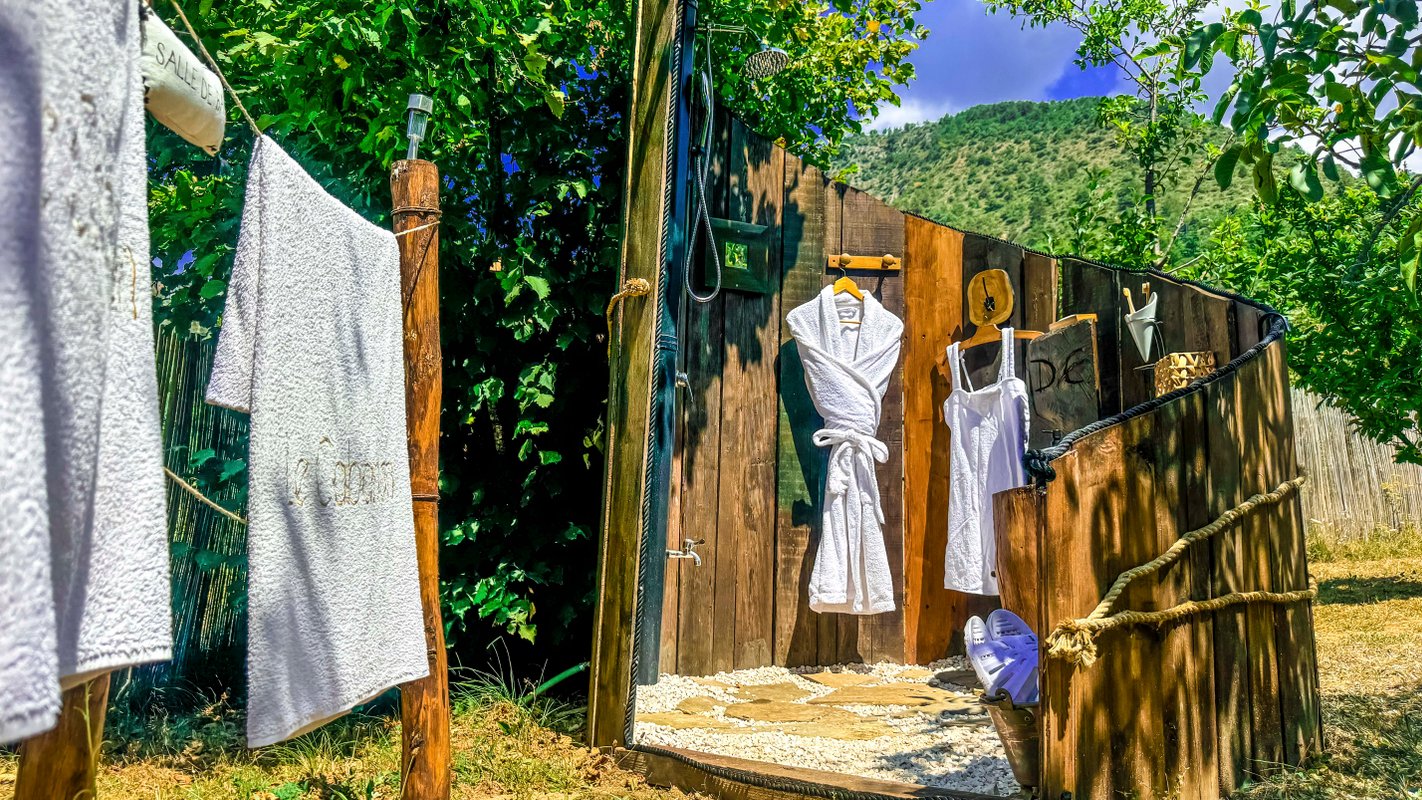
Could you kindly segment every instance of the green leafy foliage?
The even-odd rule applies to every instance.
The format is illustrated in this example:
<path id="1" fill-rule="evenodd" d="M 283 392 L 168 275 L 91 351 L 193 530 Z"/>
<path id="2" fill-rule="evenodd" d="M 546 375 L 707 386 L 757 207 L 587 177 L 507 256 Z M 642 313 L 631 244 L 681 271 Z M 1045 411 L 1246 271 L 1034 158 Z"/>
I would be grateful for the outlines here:
<path id="1" fill-rule="evenodd" d="M 421 153 L 442 171 L 441 303 L 444 374 L 441 504 L 443 593 L 449 639 L 469 651 L 501 630 L 540 644 L 547 655 L 562 646 L 584 651 L 591 591 L 602 471 L 602 417 L 607 376 L 601 312 L 613 285 L 619 245 L 630 51 L 629 5 L 619 2 L 442 0 L 432 3 L 245 0 L 186 8 L 204 40 L 257 122 L 328 190 L 374 224 L 389 224 L 389 165 L 404 154 L 405 98 L 416 91 L 434 97 L 435 113 Z M 759 129 L 813 158 L 824 158 L 881 103 L 898 101 L 891 87 L 913 75 L 904 59 L 925 32 L 914 24 L 915 0 L 863 0 L 802 3 L 756 0 L 748 4 L 701 4 L 702 16 L 746 31 L 715 36 L 718 90 Z M 251 134 L 234 123 L 221 161 L 208 161 L 167 133 L 155 133 L 151 179 L 153 244 L 159 273 L 155 300 L 160 325 L 182 334 L 211 337 L 219 325 L 240 214 Z M 792 68 L 763 82 L 742 83 L 736 69 L 762 39 L 791 53 Z M 231 457 L 215 453 L 201 465 L 219 481 Z"/>
<path id="2" fill-rule="evenodd" d="M 1359 432 L 1396 448 L 1398 461 L 1422 464 L 1422 299 L 1399 286 L 1393 265 L 1376 258 L 1355 269 L 1355 254 L 1380 226 L 1379 247 L 1394 248 L 1408 227 L 1396 217 L 1383 224 L 1385 201 L 1357 182 L 1341 191 L 1313 202 L 1299 194 L 1283 192 L 1275 203 L 1261 203 L 1230 216 L 1219 225 L 1201 258 L 1184 269 L 1187 275 L 1229 287 L 1284 310 L 1290 322 L 1289 356 L 1296 383 L 1319 393 L 1353 417 Z M 1422 201 L 1413 199 L 1409 214 L 1422 210 Z"/>
<path id="3" fill-rule="evenodd" d="M 904 209 L 956 226 L 1000 236 L 1048 250 L 1095 252 L 1108 227 L 1127 228 L 1145 250 L 1126 254 L 1122 247 L 1117 262 L 1144 265 L 1156 260 L 1153 252 L 1159 229 L 1151 224 L 1142 197 L 1143 186 L 1137 160 L 1117 144 L 1114 132 L 1102 125 L 1099 97 L 1054 102 L 1009 102 L 973 107 L 940 120 L 847 137 L 837 164 L 858 186 Z M 1250 204 L 1253 192 L 1246 181 L 1224 189 L 1207 180 L 1191 200 L 1188 186 L 1176 180 L 1163 185 L 1156 199 L 1157 215 L 1163 219 L 1184 221 L 1169 255 L 1180 260 L 1195 256 L 1217 220 Z M 1203 123 L 1194 133 L 1209 148 L 1217 149 L 1230 138 L 1227 129 Z"/>
<path id="4" fill-rule="evenodd" d="M 1270 156 L 1291 145 L 1303 148 L 1307 159 L 1288 172 L 1290 189 L 1315 203 L 1324 197 L 1320 176 L 1337 182 L 1341 163 L 1361 177 L 1363 183 L 1389 204 L 1378 221 L 1381 227 L 1402 214 L 1409 224 L 1418 218 L 1410 200 L 1422 186 L 1422 176 L 1405 174 L 1402 164 L 1422 146 L 1422 28 L 1417 0 L 1326 0 L 1302 3 L 1284 0 L 1271 12 L 1260 0 L 1251 0 L 1244 10 L 1227 13 L 1223 22 L 1203 28 L 1199 40 L 1185 47 L 1177 43 L 1174 50 L 1179 69 L 1207 72 L 1223 61 L 1232 65 L 1236 76 L 1214 109 L 1215 121 L 1226 121 L 1240 136 L 1233 149 L 1245 164 L 1254 164 L 1261 197 L 1268 200 L 1278 191 L 1269 169 Z M 1414 290 L 1419 255 L 1414 236 L 1401 235 L 1388 251 L 1404 283 Z M 1355 273 L 1369 261 L 1378 236 L 1369 234 L 1359 244 Z M 1212 53 L 1227 57 L 1212 62 Z"/>

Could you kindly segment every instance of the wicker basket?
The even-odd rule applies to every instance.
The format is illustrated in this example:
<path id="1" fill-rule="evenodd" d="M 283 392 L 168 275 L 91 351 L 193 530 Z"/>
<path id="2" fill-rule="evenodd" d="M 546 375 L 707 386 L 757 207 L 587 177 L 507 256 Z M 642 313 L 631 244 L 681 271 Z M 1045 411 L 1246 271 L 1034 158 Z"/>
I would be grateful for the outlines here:
<path id="1" fill-rule="evenodd" d="M 1195 380 L 1213 373 L 1216 369 L 1216 359 L 1213 351 L 1200 351 L 1196 352 L 1178 352 L 1169 354 L 1157 362 L 1154 368 L 1155 392 L 1157 397 L 1187 386 Z"/>

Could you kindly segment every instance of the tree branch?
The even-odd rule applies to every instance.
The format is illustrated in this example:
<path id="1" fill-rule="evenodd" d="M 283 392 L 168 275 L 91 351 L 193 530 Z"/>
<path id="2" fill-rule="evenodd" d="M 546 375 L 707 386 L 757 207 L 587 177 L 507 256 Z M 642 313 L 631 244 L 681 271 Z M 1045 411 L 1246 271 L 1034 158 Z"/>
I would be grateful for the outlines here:
<path id="1" fill-rule="evenodd" d="M 1357 256 L 1348 274 L 1348 281 L 1356 281 L 1358 273 L 1366 262 L 1371 258 L 1374 247 L 1383 230 L 1390 224 L 1407 204 L 1422 185 L 1422 175 L 1418 175 L 1387 212 L 1382 217 L 1371 233 L 1366 243 Z"/>
<path id="2" fill-rule="evenodd" d="M 1200 171 L 1180 213 L 1173 231 L 1167 244 L 1163 249 L 1160 257 L 1155 265 L 1156 269 L 1163 269 L 1168 260 L 1174 245 L 1183 229 L 1187 216 L 1207 177 L 1212 173 L 1214 165 L 1220 156 L 1217 155 L 1207 161 Z M 1234 143 L 1235 135 L 1231 132 L 1221 149 L 1221 155 Z"/>

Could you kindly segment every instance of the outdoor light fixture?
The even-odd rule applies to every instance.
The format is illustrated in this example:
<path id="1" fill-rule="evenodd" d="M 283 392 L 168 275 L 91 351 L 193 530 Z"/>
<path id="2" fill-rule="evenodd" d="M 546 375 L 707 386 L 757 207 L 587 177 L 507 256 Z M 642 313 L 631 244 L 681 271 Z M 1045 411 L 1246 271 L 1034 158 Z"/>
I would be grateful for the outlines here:
<path id="1" fill-rule="evenodd" d="M 433 100 L 428 96 L 420 94 L 410 94 L 407 107 L 409 116 L 407 130 L 408 146 L 406 159 L 413 160 L 417 158 L 419 144 L 425 138 L 428 121 L 433 109 Z"/>

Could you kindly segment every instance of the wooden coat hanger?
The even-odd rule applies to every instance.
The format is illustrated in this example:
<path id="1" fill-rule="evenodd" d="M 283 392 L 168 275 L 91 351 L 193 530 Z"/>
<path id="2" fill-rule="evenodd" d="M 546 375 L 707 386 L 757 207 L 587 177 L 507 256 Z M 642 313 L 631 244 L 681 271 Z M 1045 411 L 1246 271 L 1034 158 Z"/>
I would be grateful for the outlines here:
<path id="1" fill-rule="evenodd" d="M 1010 278 L 1003 269 L 991 269 L 979 273 L 972 278 L 968 288 L 968 304 L 969 320 L 977 327 L 972 336 L 958 344 L 960 352 L 985 344 L 1001 342 L 1002 334 L 999 324 L 1008 320 L 1011 316 L 1015 301 Z M 1012 337 L 1016 340 L 1031 340 L 1044 335 L 1041 331 L 1014 329 Z M 942 353 L 936 358 L 939 372 L 947 377 L 947 353 Z"/>
<path id="2" fill-rule="evenodd" d="M 862 292 L 855 281 L 849 277 L 844 267 L 840 266 L 839 269 L 842 275 L 833 285 L 833 294 L 839 294 L 847 292 L 858 300 L 862 302 L 864 298 Z"/>

